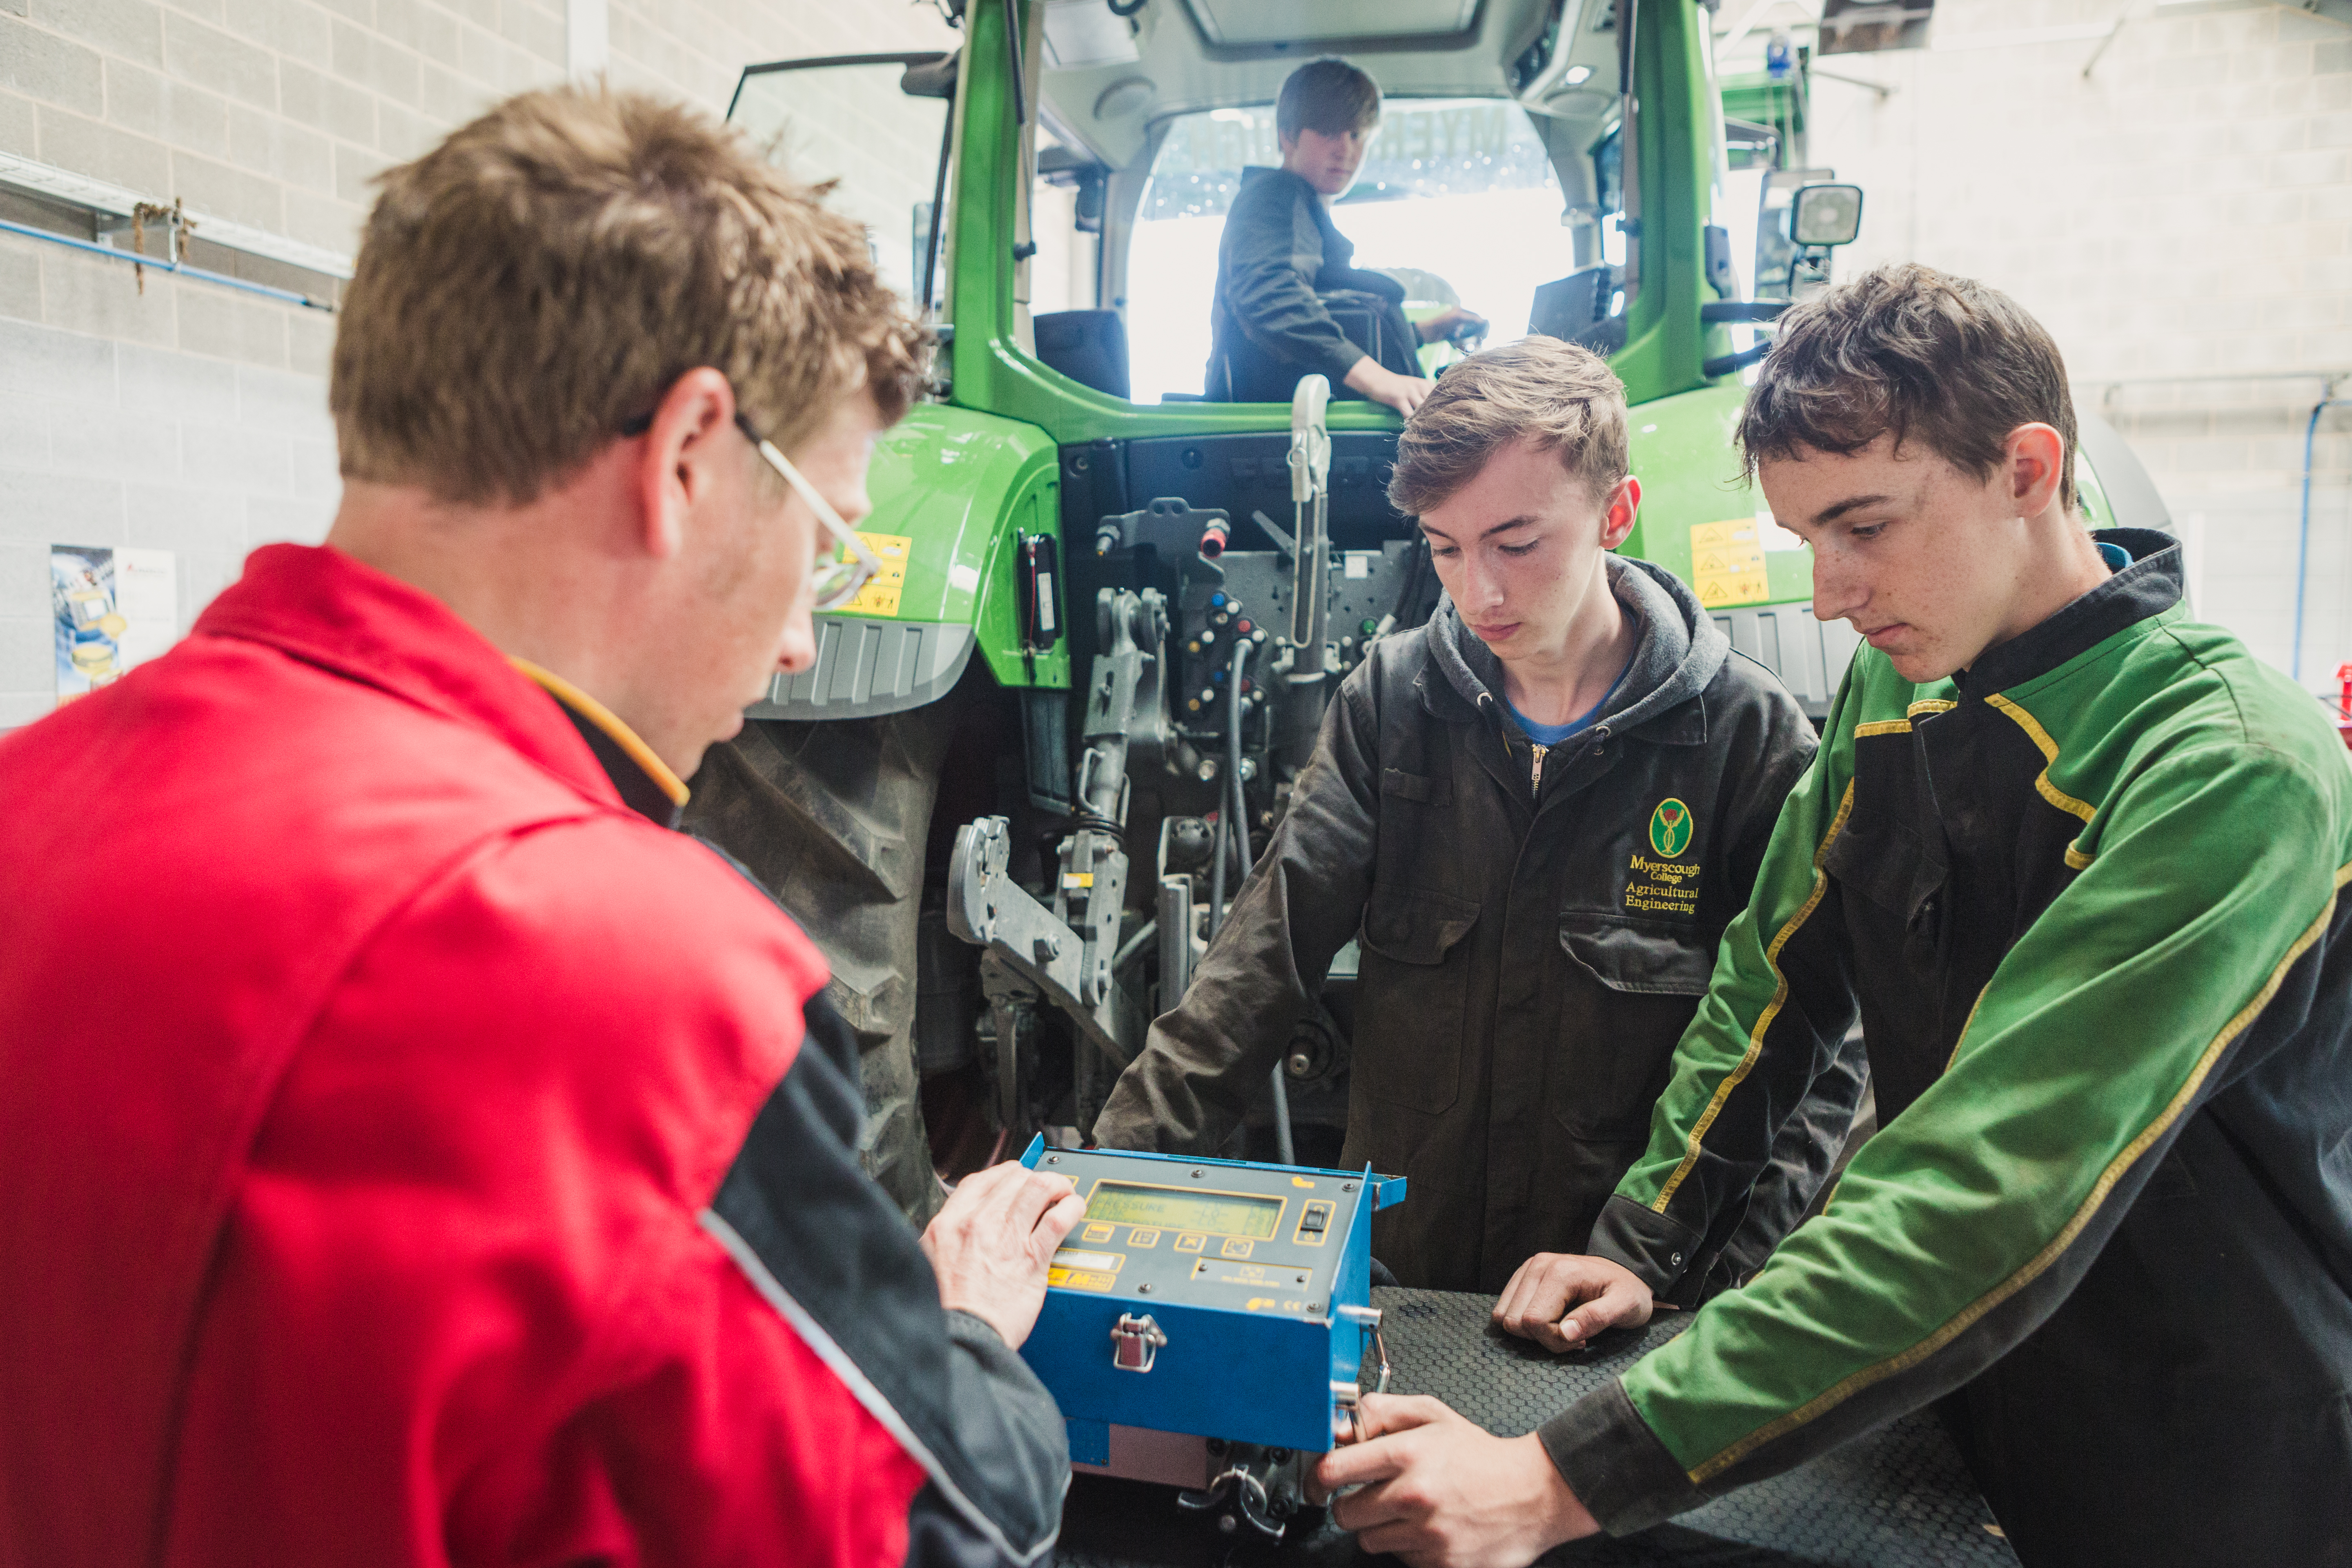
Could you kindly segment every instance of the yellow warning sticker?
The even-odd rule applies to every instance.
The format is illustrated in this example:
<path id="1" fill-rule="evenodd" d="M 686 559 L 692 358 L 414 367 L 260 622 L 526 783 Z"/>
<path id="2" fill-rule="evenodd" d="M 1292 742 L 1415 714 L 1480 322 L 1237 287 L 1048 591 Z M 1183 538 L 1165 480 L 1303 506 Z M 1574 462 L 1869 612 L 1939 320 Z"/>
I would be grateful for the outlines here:
<path id="1" fill-rule="evenodd" d="M 1050 1287 L 1088 1291 L 1107 1292 L 1115 1289 L 1118 1282 L 1117 1275 L 1108 1272 L 1054 1267 L 1048 1270 L 1048 1283 Z"/>
<path id="2" fill-rule="evenodd" d="M 1761 602 L 1769 596 L 1769 578 L 1754 518 L 1690 525 L 1693 585 L 1704 606 L 1710 608 Z"/>
<path id="3" fill-rule="evenodd" d="M 881 570 L 838 613 L 894 617 L 898 615 L 911 546 L 912 537 L 860 531 L 858 536 L 881 561 Z"/>

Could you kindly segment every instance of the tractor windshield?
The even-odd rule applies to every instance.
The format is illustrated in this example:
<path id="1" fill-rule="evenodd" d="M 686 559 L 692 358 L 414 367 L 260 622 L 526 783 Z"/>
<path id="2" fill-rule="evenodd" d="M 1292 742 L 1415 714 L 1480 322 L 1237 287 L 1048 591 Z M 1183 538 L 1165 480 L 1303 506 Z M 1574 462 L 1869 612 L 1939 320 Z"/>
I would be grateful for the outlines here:
<path id="1" fill-rule="evenodd" d="M 911 301 L 920 297 L 946 142 L 953 58 L 932 52 L 808 58 L 756 65 L 744 71 L 728 116 L 793 175 L 807 182 L 838 181 L 826 205 L 864 225 L 878 271 L 887 285 Z"/>
<path id="2" fill-rule="evenodd" d="M 1489 342 L 1517 338 L 1527 330 L 1536 289 L 1578 266 L 1577 243 L 1566 205 L 1539 122 L 1516 102 L 1482 99 L 1391 99 L 1354 185 L 1332 209 L 1339 228 L 1355 246 L 1353 266 L 1387 271 L 1406 288 L 1406 314 L 1418 320 L 1456 302 L 1489 319 Z M 1271 105 L 1213 110 L 1174 117 L 1160 142 L 1136 216 L 1128 268 L 1128 318 L 1135 400 L 1154 403 L 1169 394 L 1201 395 L 1211 342 L 1211 305 L 1225 216 L 1246 167 L 1281 163 Z M 1425 363 L 1451 352 L 1436 346 L 1423 352 Z"/>

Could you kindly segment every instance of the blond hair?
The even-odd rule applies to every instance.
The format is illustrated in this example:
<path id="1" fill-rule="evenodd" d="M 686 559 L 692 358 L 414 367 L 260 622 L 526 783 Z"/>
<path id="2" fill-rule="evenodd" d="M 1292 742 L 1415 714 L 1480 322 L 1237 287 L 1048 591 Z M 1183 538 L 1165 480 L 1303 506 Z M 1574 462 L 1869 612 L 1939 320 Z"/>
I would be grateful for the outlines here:
<path id="1" fill-rule="evenodd" d="M 497 106 L 414 162 L 383 173 L 341 315 L 329 389 L 344 477 L 425 487 L 446 501 L 522 503 L 566 478 L 688 370 L 708 365 L 726 374 L 751 426 L 788 451 L 824 425 L 842 398 L 869 391 L 887 421 L 902 415 L 916 388 L 919 333 L 876 275 L 862 228 L 820 205 L 831 184 L 803 185 L 763 160 L 742 136 L 691 109 L 637 93 L 568 88 L 521 94 Z"/>
<path id="2" fill-rule="evenodd" d="M 1547 336 L 1531 336 L 1472 355 L 1444 370 L 1433 392 L 1406 422 L 1388 493 L 1392 506 L 1416 517 L 1444 501 L 1472 479 L 1499 449 L 1526 441 L 1558 457 L 1601 500 L 1626 475 L 1628 465 L 1627 410 L 1622 384 L 1601 358 L 1580 347 Z"/>

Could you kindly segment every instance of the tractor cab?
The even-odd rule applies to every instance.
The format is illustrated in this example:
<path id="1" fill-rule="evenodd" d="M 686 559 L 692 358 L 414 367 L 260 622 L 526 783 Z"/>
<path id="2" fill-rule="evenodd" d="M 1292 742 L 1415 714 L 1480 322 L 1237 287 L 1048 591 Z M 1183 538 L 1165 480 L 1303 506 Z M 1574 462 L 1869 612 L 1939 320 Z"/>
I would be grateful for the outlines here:
<path id="1" fill-rule="evenodd" d="M 1602 353 L 1626 386 L 1643 511 L 1623 550 L 1683 575 L 1739 648 L 1771 668 L 1813 715 L 1825 714 L 1857 639 L 1810 615 L 1810 558 L 1741 482 L 1730 436 L 1774 314 L 1827 276 L 1827 258 L 1859 227 L 1860 191 L 1804 169 L 1801 102 L 1772 92 L 1727 125 L 1706 9 L 1694 0 L 942 0 L 963 36 L 953 51 L 779 61 L 745 70 L 730 117 L 866 225 L 876 258 L 935 331 L 930 395 L 877 445 L 865 536 L 887 567 L 852 605 L 820 617 L 816 667 L 776 683 L 751 720 L 793 726 L 889 718 L 948 700 L 986 705 L 985 756 L 955 761 L 954 821 L 892 826 L 936 853 L 924 897 L 945 904 L 919 964 L 950 1020 L 918 1025 L 946 1064 L 976 1058 L 997 1131 L 1087 1127 L 1157 1012 L 1172 1005 L 1311 749 L 1324 703 L 1374 642 L 1426 620 L 1438 592 L 1416 524 L 1387 501 L 1399 418 L 1312 375 L 1284 402 L 1213 401 L 1210 315 L 1221 235 L 1245 170 L 1279 161 L 1273 108 L 1284 79 L 1306 59 L 1340 54 L 1373 77 L 1385 99 L 1376 140 L 1332 216 L 1363 267 L 1401 283 L 1408 320 L 1462 304 L 1489 320 L 1488 342 L 1548 332 Z M 1275 1079 L 1256 1152 L 1290 1158 L 1292 1132 L 1344 1126 L 1350 957 L 1347 953 Z M 2092 451 L 2082 481 L 2094 523 L 2115 521 Z M 1443 342 L 1417 350 L 1431 374 L 1460 351 Z M 1775 298 L 1752 297 L 1759 263 Z"/>

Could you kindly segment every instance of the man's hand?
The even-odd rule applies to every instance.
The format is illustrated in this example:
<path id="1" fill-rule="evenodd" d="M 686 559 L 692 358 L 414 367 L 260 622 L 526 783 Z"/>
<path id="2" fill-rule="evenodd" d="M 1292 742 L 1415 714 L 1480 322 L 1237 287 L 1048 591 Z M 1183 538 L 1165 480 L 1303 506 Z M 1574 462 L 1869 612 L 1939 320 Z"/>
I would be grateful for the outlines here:
<path id="1" fill-rule="evenodd" d="M 1508 1440 L 1487 1434 L 1433 1397 L 1366 1394 L 1360 1409 L 1369 1440 L 1336 1449 L 1317 1465 L 1309 1489 L 1318 1498 L 1360 1483 L 1363 1489 L 1336 1500 L 1332 1517 L 1344 1528 L 1357 1532 L 1362 1552 L 1399 1553 L 1412 1568 L 1522 1568 L 1552 1546 L 1595 1533 L 1600 1527 L 1568 1486 L 1534 1434 Z"/>
<path id="2" fill-rule="evenodd" d="M 1492 1310 L 1492 1321 L 1507 1331 L 1559 1352 L 1576 1349 L 1602 1330 L 1618 1326 L 1635 1327 L 1647 1323 L 1653 1310 L 1652 1291 L 1639 1277 L 1616 1263 L 1591 1256 L 1538 1253 L 1520 1265 Z"/>
<path id="3" fill-rule="evenodd" d="M 1406 376 L 1386 370 L 1368 355 L 1360 357 L 1343 379 L 1346 385 L 1370 399 L 1390 406 L 1407 417 L 1433 393 L 1434 384 L 1427 379 Z"/>
<path id="4" fill-rule="evenodd" d="M 1416 333 L 1423 343 L 1433 343 L 1452 339 L 1474 341 L 1483 337 L 1489 324 L 1486 318 L 1457 305 L 1415 325 Z"/>
<path id="5" fill-rule="evenodd" d="M 1034 1326 L 1045 1299 L 1046 1269 L 1053 1253 L 1083 1215 L 1084 1206 L 1068 1177 L 1034 1172 L 1010 1161 L 966 1177 L 930 1223 L 920 1242 L 937 1275 L 942 1305 L 977 1316 L 995 1329 L 1009 1347 L 1018 1350 Z"/>

